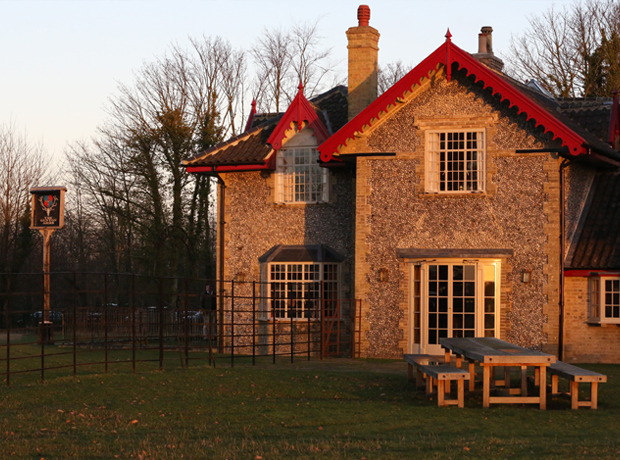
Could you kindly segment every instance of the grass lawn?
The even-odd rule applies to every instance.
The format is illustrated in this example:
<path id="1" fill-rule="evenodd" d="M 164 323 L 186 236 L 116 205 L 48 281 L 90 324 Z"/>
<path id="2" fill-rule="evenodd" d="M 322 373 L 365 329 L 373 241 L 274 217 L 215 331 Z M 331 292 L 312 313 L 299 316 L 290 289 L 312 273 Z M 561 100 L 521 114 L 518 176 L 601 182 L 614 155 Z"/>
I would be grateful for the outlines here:
<path id="1" fill-rule="evenodd" d="M 39 459 L 79 458 L 192 459 L 392 459 L 415 458 L 419 459 L 480 458 L 491 459 L 571 458 L 620 459 L 620 365 L 590 365 L 585 367 L 607 374 L 609 382 L 599 387 L 599 409 L 571 411 L 568 400 L 550 400 L 546 412 L 532 406 L 495 406 L 482 410 L 480 395 L 466 397 L 466 408 L 439 408 L 407 382 L 405 362 L 382 360 L 335 360 L 272 364 L 207 367 L 202 365 L 186 369 L 82 375 L 77 377 L 52 377 L 43 384 L 17 380 L 11 387 L 0 387 L 0 458 Z"/>

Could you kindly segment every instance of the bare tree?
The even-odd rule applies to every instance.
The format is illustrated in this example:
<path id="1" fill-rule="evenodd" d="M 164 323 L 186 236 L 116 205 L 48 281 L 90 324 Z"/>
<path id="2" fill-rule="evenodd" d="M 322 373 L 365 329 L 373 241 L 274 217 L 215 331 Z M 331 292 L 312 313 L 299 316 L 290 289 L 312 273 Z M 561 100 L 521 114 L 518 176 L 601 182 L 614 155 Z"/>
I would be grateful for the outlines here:
<path id="1" fill-rule="evenodd" d="M 182 163 L 186 159 L 220 141 L 225 130 L 221 123 L 220 110 L 225 110 L 232 132 L 240 93 L 226 90 L 243 74 L 243 56 L 222 39 L 193 40 L 190 52 L 174 47 L 166 56 L 145 65 L 135 73 L 135 81 L 130 85 L 119 85 L 118 93 L 110 101 L 108 121 L 100 128 L 97 136 L 91 143 L 74 145 L 67 153 L 74 183 L 82 192 L 84 199 L 92 208 L 81 213 L 93 216 L 103 238 L 100 253 L 107 254 L 106 263 L 113 270 L 143 270 L 171 274 L 194 274 L 199 260 L 208 260 L 211 247 L 211 183 L 208 179 L 188 175 Z"/>
<path id="2" fill-rule="evenodd" d="M 578 2 L 569 7 L 564 7 L 560 10 L 553 7 L 538 17 L 534 16 L 529 19 L 530 28 L 521 35 L 513 36 L 508 54 L 503 56 L 507 64 L 507 72 L 516 78 L 522 80 L 535 79 L 554 95 L 564 97 L 572 97 L 588 95 L 609 95 L 601 93 L 607 90 L 600 85 L 601 73 L 609 69 L 609 64 L 618 60 L 618 55 L 610 56 L 609 52 L 614 48 L 608 46 L 602 50 L 618 33 L 619 4 L 614 0 L 589 0 L 583 3 Z"/>
<path id="3" fill-rule="evenodd" d="M 41 186 L 49 168 L 49 161 L 46 157 L 41 144 L 31 142 L 25 134 L 19 134 L 14 124 L 0 125 L 0 182 L 0 272 L 13 271 L 19 270 L 20 265 L 31 246 L 29 226 L 30 222 L 30 187 Z"/>
<path id="4" fill-rule="evenodd" d="M 378 70 L 378 93 L 381 94 L 385 92 L 409 72 L 414 66 L 410 64 L 406 65 L 400 60 L 388 63 L 385 67 L 380 66 Z"/>
<path id="5" fill-rule="evenodd" d="M 319 21 L 294 24 L 290 30 L 277 29 L 272 31 L 265 29 L 250 51 L 256 68 L 256 76 L 254 81 L 253 94 L 258 103 L 258 110 L 267 112 L 274 110 L 278 112 L 286 108 L 295 95 L 300 82 L 305 87 L 305 96 L 310 97 L 324 90 L 327 81 L 334 84 L 336 63 L 331 60 L 331 49 L 322 47 L 319 32 Z"/>
<path id="6" fill-rule="evenodd" d="M 292 57 L 288 49 L 290 38 L 289 33 L 279 30 L 270 31 L 264 28 L 263 36 L 259 37 L 257 44 L 250 51 L 254 59 L 255 64 L 257 68 L 257 76 L 256 80 L 258 83 L 256 88 L 259 107 L 264 107 L 268 112 L 268 107 L 273 107 L 277 113 L 280 111 L 280 106 L 285 104 L 285 89 L 292 67 Z"/>

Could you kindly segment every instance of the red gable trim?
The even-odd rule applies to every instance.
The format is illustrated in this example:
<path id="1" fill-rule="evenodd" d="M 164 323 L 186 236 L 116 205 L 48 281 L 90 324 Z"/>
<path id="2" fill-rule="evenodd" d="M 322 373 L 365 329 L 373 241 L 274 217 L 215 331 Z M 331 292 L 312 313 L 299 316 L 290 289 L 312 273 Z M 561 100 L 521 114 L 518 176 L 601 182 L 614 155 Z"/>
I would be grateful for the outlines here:
<path id="1" fill-rule="evenodd" d="M 252 126 L 253 119 L 257 112 L 256 109 L 256 103 L 255 99 L 253 99 L 251 105 L 252 106 L 245 128 L 244 132 L 246 132 L 250 130 Z"/>
<path id="2" fill-rule="evenodd" d="M 453 44 L 448 33 L 446 42 L 439 47 L 410 72 L 319 147 L 321 154 L 321 160 L 325 162 L 332 160 L 334 154 L 338 154 L 341 146 L 346 146 L 349 141 L 370 128 L 386 114 L 390 105 L 396 105 L 406 91 L 411 91 L 412 87 L 442 65 L 446 67 L 446 76 L 449 80 L 452 63 L 457 63 L 459 69 L 465 68 L 468 75 L 474 74 L 476 81 L 483 81 L 485 89 L 491 87 L 493 95 L 499 94 L 502 100 L 509 100 L 510 107 L 517 106 L 519 114 L 524 112 L 528 119 L 535 119 L 536 126 L 543 125 L 545 132 L 552 132 L 554 140 L 558 138 L 562 141 L 562 145 L 568 147 L 570 153 L 575 156 L 587 153 L 583 138 L 577 134 L 490 69 L 475 59 L 468 53 Z"/>
<path id="3" fill-rule="evenodd" d="M 301 128 L 302 121 L 306 121 L 308 125 L 313 131 L 319 145 L 329 138 L 329 132 L 308 101 L 303 94 L 303 87 L 300 82 L 298 93 L 272 133 L 267 141 L 273 149 L 277 150 L 282 147 L 282 142 L 285 137 L 286 131 L 291 129 L 291 124 L 296 121 Z"/>
<path id="4" fill-rule="evenodd" d="M 205 173 L 238 172 L 269 170 L 274 170 L 275 168 L 274 162 L 270 158 L 263 164 L 228 165 L 210 166 L 188 166 L 186 169 L 188 173 Z"/>

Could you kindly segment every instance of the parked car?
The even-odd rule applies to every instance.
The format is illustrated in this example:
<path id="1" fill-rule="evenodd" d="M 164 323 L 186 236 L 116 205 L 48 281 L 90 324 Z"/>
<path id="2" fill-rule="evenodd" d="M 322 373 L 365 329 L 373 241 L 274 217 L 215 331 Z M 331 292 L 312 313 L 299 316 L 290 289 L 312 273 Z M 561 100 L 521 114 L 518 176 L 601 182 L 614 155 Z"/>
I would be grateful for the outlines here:
<path id="1" fill-rule="evenodd" d="M 191 310 L 180 310 L 175 313 L 176 320 L 180 322 L 186 321 L 193 323 L 203 322 L 203 315 L 201 311 Z"/>
<path id="2" fill-rule="evenodd" d="M 58 311 L 50 310 L 48 318 L 54 325 L 63 325 L 63 316 L 62 312 Z M 36 311 L 29 315 L 31 320 L 32 325 L 37 325 L 43 321 L 45 316 L 43 311 Z"/>

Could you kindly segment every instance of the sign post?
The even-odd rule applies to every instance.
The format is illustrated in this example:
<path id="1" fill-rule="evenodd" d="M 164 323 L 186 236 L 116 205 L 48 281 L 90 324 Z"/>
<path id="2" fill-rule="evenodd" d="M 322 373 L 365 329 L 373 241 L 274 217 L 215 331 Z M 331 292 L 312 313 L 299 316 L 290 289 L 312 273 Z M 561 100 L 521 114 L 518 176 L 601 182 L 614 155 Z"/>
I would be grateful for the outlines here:
<path id="1" fill-rule="evenodd" d="M 42 235 L 44 240 L 43 249 L 43 270 L 44 282 L 43 305 L 43 315 L 39 333 L 39 341 L 45 343 L 53 343 L 53 337 L 50 318 L 50 257 L 51 235 L 57 229 L 63 228 L 64 224 L 64 196 L 66 191 L 66 187 L 45 187 L 31 188 L 30 192 L 32 196 L 31 213 L 31 229 L 38 229 Z"/>

